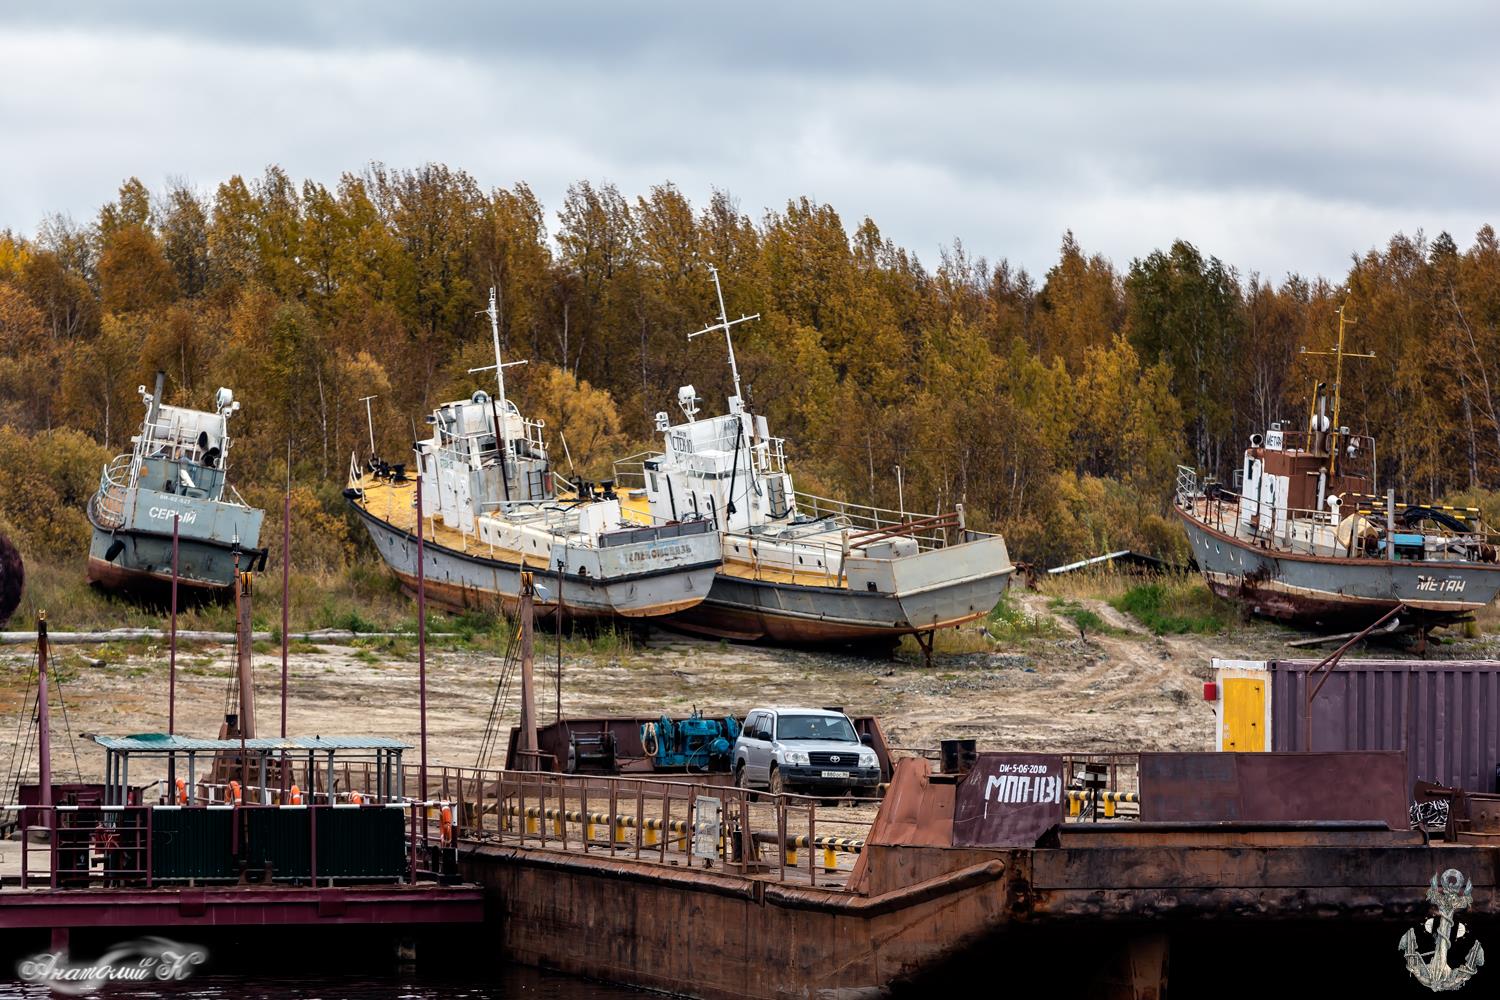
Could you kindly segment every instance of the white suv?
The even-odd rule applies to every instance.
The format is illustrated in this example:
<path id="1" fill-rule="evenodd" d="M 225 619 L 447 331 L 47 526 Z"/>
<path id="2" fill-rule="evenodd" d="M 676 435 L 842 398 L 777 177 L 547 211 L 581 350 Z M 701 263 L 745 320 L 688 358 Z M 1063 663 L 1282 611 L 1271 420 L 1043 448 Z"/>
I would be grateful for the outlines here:
<path id="1" fill-rule="evenodd" d="M 747 788 L 764 788 L 774 793 L 796 791 L 823 797 L 874 792 L 880 780 L 880 767 L 876 752 L 863 744 L 849 718 L 842 713 L 823 709 L 787 707 L 762 707 L 750 711 L 734 747 L 734 772 L 737 786 Z"/>

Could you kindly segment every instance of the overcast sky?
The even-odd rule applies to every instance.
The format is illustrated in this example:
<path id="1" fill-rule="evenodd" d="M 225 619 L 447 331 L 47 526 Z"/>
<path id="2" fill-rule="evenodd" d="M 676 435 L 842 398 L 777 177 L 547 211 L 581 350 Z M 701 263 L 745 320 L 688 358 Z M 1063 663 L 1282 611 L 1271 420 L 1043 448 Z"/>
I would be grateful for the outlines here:
<path id="1" fill-rule="evenodd" d="M 0 225 L 30 234 L 51 211 L 88 220 L 130 174 L 156 189 L 179 177 L 208 192 L 231 173 L 258 174 L 269 162 L 328 184 L 374 160 L 404 168 L 435 160 L 468 170 L 486 188 L 526 180 L 553 212 L 572 180 L 614 181 L 628 197 L 671 179 L 698 205 L 714 187 L 730 191 L 753 218 L 802 194 L 833 204 L 851 229 L 865 215 L 928 263 L 956 236 L 976 255 L 1009 259 L 1039 274 L 1052 264 L 1064 229 L 1120 266 L 1180 236 L 1241 269 L 1277 279 L 1292 271 L 1343 277 L 1351 254 L 1385 242 L 1393 232 L 1450 230 L 1463 248 L 1482 223 L 1500 224 L 1500 3 L 1151 4 L 1135 2 L 1039 4 L 614 2 L 484 6 L 434 3 L 47 3 L 0 7 Z"/>

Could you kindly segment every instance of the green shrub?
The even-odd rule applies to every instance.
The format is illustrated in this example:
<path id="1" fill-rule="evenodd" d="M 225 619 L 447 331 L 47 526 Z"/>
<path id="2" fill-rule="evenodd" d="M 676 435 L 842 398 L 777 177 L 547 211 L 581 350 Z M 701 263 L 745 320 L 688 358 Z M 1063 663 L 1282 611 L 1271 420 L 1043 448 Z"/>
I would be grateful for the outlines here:
<path id="1" fill-rule="evenodd" d="M 1197 577 L 1175 577 L 1134 586 L 1110 603 L 1117 609 L 1131 615 L 1156 634 L 1211 634 L 1225 631 L 1229 621 L 1223 605 Z"/>

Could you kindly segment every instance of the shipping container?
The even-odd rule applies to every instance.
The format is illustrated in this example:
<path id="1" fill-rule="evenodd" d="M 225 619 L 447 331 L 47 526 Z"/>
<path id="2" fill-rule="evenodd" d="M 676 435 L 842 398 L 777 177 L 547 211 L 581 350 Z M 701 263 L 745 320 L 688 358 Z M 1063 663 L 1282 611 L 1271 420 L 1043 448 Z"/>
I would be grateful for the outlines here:
<path id="1" fill-rule="evenodd" d="M 1411 782 L 1428 780 L 1474 792 L 1496 792 L 1500 749 L 1500 662 L 1468 660 L 1343 660 L 1334 666 L 1311 704 L 1311 728 L 1307 727 L 1309 686 L 1316 689 L 1323 674 L 1307 678 L 1319 660 L 1250 661 L 1215 659 L 1214 705 L 1217 719 L 1216 749 L 1244 751 L 1296 751 L 1405 750 Z"/>

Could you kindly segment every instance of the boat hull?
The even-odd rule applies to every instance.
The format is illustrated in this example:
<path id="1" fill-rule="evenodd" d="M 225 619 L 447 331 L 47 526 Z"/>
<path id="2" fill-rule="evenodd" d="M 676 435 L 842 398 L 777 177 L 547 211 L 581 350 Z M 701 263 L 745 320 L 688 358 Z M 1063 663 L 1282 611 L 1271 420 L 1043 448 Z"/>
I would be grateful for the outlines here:
<path id="1" fill-rule="evenodd" d="M 550 559 L 521 563 L 458 550 L 431 540 L 423 540 L 425 598 L 451 609 L 512 613 L 518 609 L 522 570 L 534 572 L 539 590 L 534 604 L 540 614 L 557 614 L 560 605 L 563 619 L 575 621 L 652 618 L 687 609 L 701 602 L 707 595 L 720 560 L 719 538 L 709 531 L 598 549 L 567 549 L 566 563 L 573 570 L 581 559 L 596 558 L 600 561 L 588 575 L 564 571 L 559 588 L 557 569 L 562 546 L 556 546 Z M 417 582 L 416 536 L 378 517 L 356 502 L 354 506 L 381 556 L 408 592 L 415 593 Z"/>
<path id="2" fill-rule="evenodd" d="M 1252 614 L 1295 623 L 1329 627 L 1366 626 L 1402 603 L 1418 621 L 1428 624 L 1448 624 L 1490 604 L 1500 592 L 1500 565 L 1468 562 L 1433 562 L 1311 556 L 1257 548 L 1205 524 L 1179 508 L 1197 561 L 1210 588 L 1219 596 L 1242 603 Z"/>
<path id="3" fill-rule="evenodd" d="M 676 629 L 712 637 L 801 645 L 834 645 L 894 642 L 904 635 L 959 625 L 986 616 L 1002 598 L 1014 571 L 1002 538 L 994 536 L 897 559 L 849 559 L 845 565 L 849 586 L 836 587 L 751 579 L 725 571 L 716 575 L 707 599 L 695 608 L 673 615 L 667 623 Z"/>
<path id="4" fill-rule="evenodd" d="M 154 592 L 170 588 L 173 572 L 173 515 L 178 517 L 177 570 L 179 593 L 206 595 L 229 592 L 237 566 L 244 571 L 264 563 L 264 552 L 257 548 L 262 511 L 206 500 L 169 495 L 143 489 L 128 490 L 123 521 L 117 527 L 102 523 L 97 513 L 97 499 L 89 505 L 88 514 L 93 529 L 86 573 L 91 584 L 112 590 Z"/>

